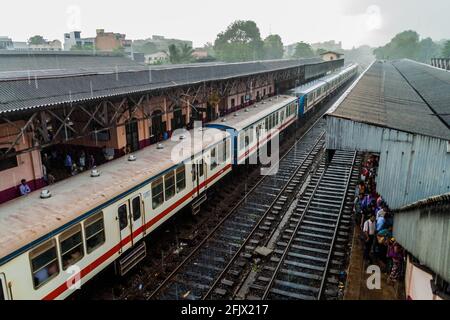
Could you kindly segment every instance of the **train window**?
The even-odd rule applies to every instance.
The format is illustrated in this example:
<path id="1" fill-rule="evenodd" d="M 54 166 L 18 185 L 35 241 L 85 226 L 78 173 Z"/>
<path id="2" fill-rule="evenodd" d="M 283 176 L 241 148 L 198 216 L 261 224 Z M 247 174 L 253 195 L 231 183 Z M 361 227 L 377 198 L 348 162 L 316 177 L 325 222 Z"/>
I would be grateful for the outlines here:
<path id="1" fill-rule="evenodd" d="M 196 165 L 195 166 L 194 162 L 192 162 L 192 170 L 191 168 L 192 180 L 193 182 L 196 181 L 197 172 Z"/>
<path id="2" fill-rule="evenodd" d="M 100 212 L 89 218 L 84 222 L 85 235 L 86 241 L 86 249 L 88 254 L 92 252 L 97 248 L 102 245 L 105 241 L 104 223 L 103 218 L 103 214 L 104 213 Z"/>
<path id="3" fill-rule="evenodd" d="M 215 147 L 211 149 L 210 154 L 210 169 L 212 170 L 216 168 L 217 166 L 217 160 L 216 149 Z"/>
<path id="4" fill-rule="evenodd" d="M 275 114 L 275 122 L 277 126 L 279 123 L 279 114 L 277 111 Z"/>
<path id="5" fill-rule="evenodd" d="M 179 192 L 185 189 L 186 185 L 186 184 L 185 165 L 183 164 L 176 169 L 176 186 L 177 192 Z"/>
<path id="6" fill-rule="evenodd" d="M 242 150 L 245 146 L 245 134 L 244 132 L 240 134 L 239 139 L 239 150 Z"/>
<path id="7" fill-rule="evenodd" d="M 128 219 L 127 206 L 125 203 L 118 208 L 118 214 L 120 230 L 122 230 L 128 226 Z"/>
<path id="8" fill-rule="evenodd" d="M 266 117 L 265 120 L 265 130 L 268 131 L 269 129 L 269 117 Z"/>
<path id="9" fill-rule="evenodd" d="M 245 137 L 245 148 L 247 149 L 250 143 L 250 138 L 247 134 Z"/>
<path id="10" fill-rule="evenodd" d="M 283 109 L 281 112 L 280 110 L 280 117 L 282 123 L 284 120 L 284 115 L 285 113 Z"/>
<path id="11" fill-rule="evenodd" d="M 62 265 L 64 271 L 70 266 L 81 260 L 84 255 L 82 234 L 81 231 L 81 225 L 76 225 L 78 226 L 73 227 L 65 232 L 59 237 L 61 254 L 62 260 Z"/>
<path id="12" fill-rule="evenodd" d="M 199 175 L 201 178 L 204 174 L 204 167 L 203 158 L 199 163 Z"/>
<path id="13" fill-rule="evenodd" d="M 161 205 L 164 201 L 163 186 L 163 179 L 161 178 L 159 178 L 153 182 L 152 185 L 152 205 L 153 209 L 155 209 Z"/>
<path id="14" fill-rule="evenodd" d="M 33 280 L 34 288 L 36 289 L 40 287 L 56 276 L 59 272 L 59 268 L 57 252 L 55 240 L 52 239 L 41 245 L 37 248 L 30 252 L 30 258 Z"/>
<path id="15" fill-rule="evenodd" d="M 141 216 L 141 199 L 139 195 L 132 200 L 132 209 L 133 221 L 137 221 Z"/>
<path id="16" fill-rule="evenodd" d="M 175 180 L 174 171 L 171 171 L 171 172 L 165 175 L 164 177 L 165 193 L 165 197 L 166 201 L 171 198 L 175 195 Z"/>

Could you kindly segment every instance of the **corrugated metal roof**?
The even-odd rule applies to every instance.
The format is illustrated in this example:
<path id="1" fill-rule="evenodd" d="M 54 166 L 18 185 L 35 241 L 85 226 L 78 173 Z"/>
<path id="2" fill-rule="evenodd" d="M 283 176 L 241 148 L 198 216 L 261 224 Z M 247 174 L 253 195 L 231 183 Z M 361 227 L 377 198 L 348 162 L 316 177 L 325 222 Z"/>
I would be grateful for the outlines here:
<path id="1" fill-rule="evenodd" d="M 106 54 L 102 53 L 93 55 L 88 53 L 58 52 L 11 52 L 0 52 L 0 79 L 11 79 L 19 77 L 45 77 L 53 75 L 60 75 L 100 72 L 120 70 L 124 71 L 139 70 L 145 69 L 144 65 L 137 63 L 132 60 L 116 54 Z"/>
<path id="2" fill-rule="evenodd" d="M 450 204 L 450 193 L 446 193 L 448 194 L 444 194 L 436 196 L 435 196 L 422 200 L 416 202 L 398 209 L 399 210 L 394 210 L 394 214 L 396 212 L 406 212 L 413 209 L 427 207 L 433 205 L 446 204 L 444 203 Z"/>
<path id="3" fill-rule="evenodd" d="M 102 69 L 91 69 L 87 72 L 80 69 L 64 69 L 38 70 L 31 76 L 23 74 L 17 80 L 17 72 L 2 73 L 4 78 L 0 80 L 0 113 L 12 112 L 34 108 L 44 107 L 58 104 L 79 102 L 87 100 L 149 91 L 158 89 L 190 84 L 241 77 L 253 74 L 264 73 L 288 69 L 306 65 L 312 67 L 313 73 L 323 69 L 328 69 L 333 65 L 343 61 L 335 61 L 331 64 L 316 58 L 297 60 L 279 60 L 259 61 L 240 63 L 215 63 L 160 67 L 142 69 L 133 65 L 137 70 L 123 71 L 127 68 L 108 70 L 106 67 Z M 4 57 L 0 55 L 0 61 Z"/>
<path id="4" fill-rule="evenodd" d="M 340 101 L 338 106 L 329 115 L 369 124 L 375 125 L 412 133 L 416 133 L 428 136 L 450 139 L 450 131 L 446 126 L 433 112 L 414 89 L 412 88 L 391 62 L 384 62 L 378 61 L 373 63 L 348 94 Z M 430 76 L 428 87 L 433 87 L 435 82 Z M 407 64 L 400 64 L 404 69 L 408 69 Z M 439 80 L 439 86 L 444 86 L 443 82 Z M 447 88 L 450 95 L 450 82 Z M 444 105 L 445 101 L 443 100 L 440 105 Z M 420 90 L 424 90 L 422 86 Z"/>
<path id="5" fill-rule="evenodd" d="M 394 65 L 414 88 L 446 124 L 450 127 L 450 72 L 410 60 L 405 59 L 403 60 L 393 62 Z"/>

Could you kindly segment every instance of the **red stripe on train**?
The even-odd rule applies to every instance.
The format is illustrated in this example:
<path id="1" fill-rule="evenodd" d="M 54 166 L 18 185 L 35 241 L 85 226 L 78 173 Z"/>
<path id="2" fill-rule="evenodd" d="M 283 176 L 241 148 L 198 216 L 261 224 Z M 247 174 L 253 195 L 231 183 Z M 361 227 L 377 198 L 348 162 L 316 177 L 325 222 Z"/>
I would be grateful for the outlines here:
<path id="1" fill-rule="evenodd" d="M 133 234 L 133 238 L 138 236 L 145 230 L 149 229 L 151 227 L 177 207 L 190 198 L 193 194 L 197 192 L 207 185 L 210 182 L 214 180 L 219 176 L 231 168 L 230 164 L 224 168 L 202 183 L 183 197 L 154 218 L 152 219 L 143 226 L 137 229 Z M 129 235 L 119 243 L 105 253 L 93 262 L 84 268 L 80 272 L 80 279 L 81 279 L 90 273 L 120 250 L 123 246 L 127 245 L 131 240 L 131 235 Z M 69 279 L 47 295 L 42 300 L 54 300 L 68 289 L 78 275 L 74 275 L 73 277 Z"/>
<path id="2" fill-rule="evenodd" d="M 248 156 L 258 145 L 255 145 L 244 153 L 244 154 L 239 157 L 239 161 L 240 161 L 244 158 Z M 282 125 L 278 128 L 278 131 L 280 131 L 292 123 L 297 119 L 295 117 L 288 122 Z M 271 132 L 270 134 L 269 134 L 259 143 L 263 143 L 267 140 L 269 140 L 272 136 Z"/>

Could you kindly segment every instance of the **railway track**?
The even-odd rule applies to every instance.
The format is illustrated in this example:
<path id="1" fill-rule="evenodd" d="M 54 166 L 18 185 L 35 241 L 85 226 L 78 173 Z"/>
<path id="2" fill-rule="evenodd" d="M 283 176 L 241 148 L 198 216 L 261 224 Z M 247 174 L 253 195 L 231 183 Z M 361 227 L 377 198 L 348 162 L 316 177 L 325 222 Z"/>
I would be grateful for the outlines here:
<path id="1" fill-rule="evenodd" d="M 301 137 L 278 162 L 278 170 L 272 175 L 268 175 L 261 179 L 215 228 L 156 289 L 146 299 L 201 299 L 207 297 L 211 294 L 210 288 L 216 288 L 219 283 L 233 287 L 235 281 L 223 278 L 227 274 L 237 279 L 248 264 L 246 260 L 252 259 L 252 254 L 256 247 L 272 235 L 273 226 L 278 224 L 283 218 L 284 208 L 295 194 L 300 184 L 315 167 L 318 158 L 322 157 L 324 145 L 324 121 L 319 121 Z M 227 290 L 218 287 L 215 293 L 223 296 L 227 295 Z"/>
<path id="2" fill-rule="evenodd" d="M 336 151 L 331 162 L 326 165 L 322 162 L 305 191 L 297 201 L 295 211 L 289 216 L 289 221 L 274 245 L 274 249 L 270 259 L 260 271 L 253 276 L 254 281 L 249 284 L 246 299 L 338 299 L 339 274 L 343 267 L 351 225 L 351 220 L 350 216 L 353 202 L 353 191 L 358 179 L 357 165 L 361 161 L 360 156 L 353 152 Z"/>

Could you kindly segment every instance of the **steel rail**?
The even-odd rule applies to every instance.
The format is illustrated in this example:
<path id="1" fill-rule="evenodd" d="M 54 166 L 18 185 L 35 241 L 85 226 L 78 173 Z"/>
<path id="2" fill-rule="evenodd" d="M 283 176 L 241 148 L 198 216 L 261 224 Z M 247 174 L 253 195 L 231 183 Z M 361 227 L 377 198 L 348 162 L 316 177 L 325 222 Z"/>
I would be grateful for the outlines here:
<path id="1" fill-rule="evenodd" d="M 207 292 L 202 298 L 204 301 L 212 292 L 215 289 L 219 282 L 228 271 L 239 255 L 245 248 L 248 243 L 259 227 L 276 204 L 276 203 L 287 188 L 289 184 L 295 177 L 297 173 L 303 166 L 315 149 L 321 142 L 325 132 L 323 132 L 319 137 L 311 149 L 305 157 L 303 161 L 299 165 L 292 174 L 289 179 L 284 186 L 279 192 L 273 201 L 263 214 L 257 223 L 237 251 L 218 276 L 211 286 Z"/>
<path id="2" fill-rule="evenodd" d="M 263 176 L 247 193 L 242 199 L 238 201 L 236 205 L 231 209 L 205 238 L 199 243 L 179 265 L 166 277 L 163 281 L 150 295 L 147 299 L 148 301 L 154 297 L 171 281 L 173 277 L 177 275 L 178 271 L 190 261 L 191 259 L 216 232 L 228 219 L 239 207 L 258 186 L 264 181 L 267 176 Z M 314 123 L 285 153 L 276 163 L 277 164 L 285 158 L 307 134 L 311 132 L 320 121 L 322 120 L 323 116 L 320 116 Z M 320 141 L 320 138 L 316 140 Z"/>
<path id="3" fill-rule="evenodd" d="M 331 244 L 326 263 L 322 277 L 321 284 L 319 288 L 319 291 L 317 296 L 319 301 L 323 297 L 324 289 L 326 281 L 326 278 L 328 271 L 334 247 L 338 233 L 339 225 L 341 221 L 348 192 L 350 184 L 357 155 L 357 151 L 355 151 L 354 154 L 348 177 L 347 176 L 346 186 L 343 198 L 340 205 L 338 219 L 336 223 Z"/>
<path id="4" fill-rule="evenodd" d="M 302 223 L 316 192 L 323 177 L 325 174 L 326 170 L 325 167 L 319 178 L 311 194 L 300 218 L 296 225 L 296 226 L 282 255 L 267 285 L 261 300 L 266 300 L 268 296 L 277 275 L 282 266 L 291 246 Z"/>

